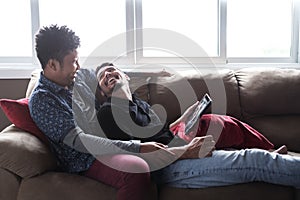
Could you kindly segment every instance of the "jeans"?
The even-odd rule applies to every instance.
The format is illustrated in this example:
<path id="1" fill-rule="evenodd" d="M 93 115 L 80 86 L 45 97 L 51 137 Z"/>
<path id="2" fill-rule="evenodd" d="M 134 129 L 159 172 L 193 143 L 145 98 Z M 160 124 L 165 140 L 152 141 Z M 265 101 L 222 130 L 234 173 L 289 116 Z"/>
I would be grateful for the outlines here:
<path id="1" fill-rule="evenodd" d="M 214 151 L 212 157 L 208 157 L 200 159 L 192 159 L 180 160 L 158 171 L 152 173 L 152 177 L 157 184 L 166 184 L 170 186 L 181 188 L 202 188 L 216 186 L 222 186 L 255 181 L 261 181 L 270 183 L 297 187 L 295 188 L 300 188 L 300 157 L 295 157 L 287 155 L 283 155 L 275 153 L 271 153 L 267 151 L 258 149 L 248 149 L 244 150 L 231 151 L 219 150 Z"/>

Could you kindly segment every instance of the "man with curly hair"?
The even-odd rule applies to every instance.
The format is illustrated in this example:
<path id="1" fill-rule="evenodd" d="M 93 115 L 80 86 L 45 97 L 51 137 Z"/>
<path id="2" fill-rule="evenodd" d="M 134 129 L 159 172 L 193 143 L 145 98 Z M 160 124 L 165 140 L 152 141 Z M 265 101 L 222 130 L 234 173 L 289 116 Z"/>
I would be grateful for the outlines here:
<path id="1" fill-rule="evenodd" d="M 118 190 L 117 195 L 117 199 L 129 199 L 133 200 L 148 199 L 154 199 L 156 193 L 151 189 L 150 170 L 148 164 L 138 156 L 132 155 L 142 152 L 161 150 L 162 154 L 166 156 L 172 156 L 172 153 L 166 150 L 165 146 L 155 142 L 142 144 L 132 141 L 114 141 L 98 136 L 99 134 L 86 129 L 84 126 L 79 126 L 74 114 L 73 109 L 82 107 L 80 103 L 72 99 L 74 91 L 75 80 L 77 76 L 83 77 L 88 71 L 81 69 L 78 60 L 78 56 L 77 49 L 80 45 L 80 39 L 72 30 L 65 26 L 50 25 L 52 26 L 41 28 L 36 36 L 36 52 L 42 68 L 39 80 L 29 100 L 29 105 L 30 113 L 34 121 L 42 132 L 46 135 L 50 143 L 50 147 L 57 159 L 59 170 L 66 172 L 80 174 L 97 180 L 116 188 Z M 81 89 L 85 92 L 91 92 L 88 87 L 83 86 Z"/>

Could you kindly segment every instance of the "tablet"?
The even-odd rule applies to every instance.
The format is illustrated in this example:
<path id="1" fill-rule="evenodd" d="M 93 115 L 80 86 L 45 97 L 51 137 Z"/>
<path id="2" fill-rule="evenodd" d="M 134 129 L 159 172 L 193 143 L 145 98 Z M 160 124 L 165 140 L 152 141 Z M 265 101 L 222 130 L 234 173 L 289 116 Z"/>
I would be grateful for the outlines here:
<path id="1" fill-rule="evenodd" d="M 195 111 L 191 117 L 186 124 L 185 130 L 185 134 L 188 134 L 191 129 L 195 124 L 204 112 L 210 105 L 212 101 L 212 100 L 208 94 L 205 94 L 203 98 L 201 100 L 199 104 L 196 108 Z"/>

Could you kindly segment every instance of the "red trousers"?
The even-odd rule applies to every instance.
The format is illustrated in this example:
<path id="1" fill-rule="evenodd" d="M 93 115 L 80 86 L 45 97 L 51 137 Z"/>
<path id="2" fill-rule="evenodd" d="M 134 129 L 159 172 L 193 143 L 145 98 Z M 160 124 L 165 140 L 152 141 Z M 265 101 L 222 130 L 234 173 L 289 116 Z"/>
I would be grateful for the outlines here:
<path id="1" fill-rule="evenodd" d="M 130 155 L 121 154 L 117 155 L 102 156 L 95 160 L 93 164 L 83 175 L 101 182 L 111 186 L 117 189 L 117 200 L 127 200 L 156 199 L 156 191 L 151 181 L 150 176 L 150 170 L 147 163 L 142 159 L 136 156 Z"/>
<path id="2" fill-rule="evenodd" d="M 265 137 L 259 132 L 247 124 L 240 121 L 233 117 L 223 115 L 211 114 L 206 114 L 200 118 L 198 127 L 196 133 L 192 132 L 186 136 L 184 129 L 185 129 L 185 123 L 180 123 L 174 127 L 172 127 L 172 131 L 176 134 L 183 139 L 187 141 L 191 141 L 195 136 L 199 136 L 212 135 L 216 143 L 216 149 L 233 148 L 237 149 L 254 148 L 266 149 L 267 150 L 274 148 L 274 145 Z"/>

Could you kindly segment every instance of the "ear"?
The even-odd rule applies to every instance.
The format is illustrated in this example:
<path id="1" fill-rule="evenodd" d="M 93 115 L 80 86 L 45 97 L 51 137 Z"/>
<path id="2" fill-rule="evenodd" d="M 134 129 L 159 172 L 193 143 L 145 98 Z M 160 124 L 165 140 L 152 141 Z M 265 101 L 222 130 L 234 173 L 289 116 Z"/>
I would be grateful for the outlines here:
<path id="1" fill-rule="evenodd" d="M 59 63 L 57 60 L 53 59 L 49 59 L 48 63 L 47 64 L 47 65 L 51 70 L 56 71 L 57 70 L 59 66 L 58 67 Z"/>

